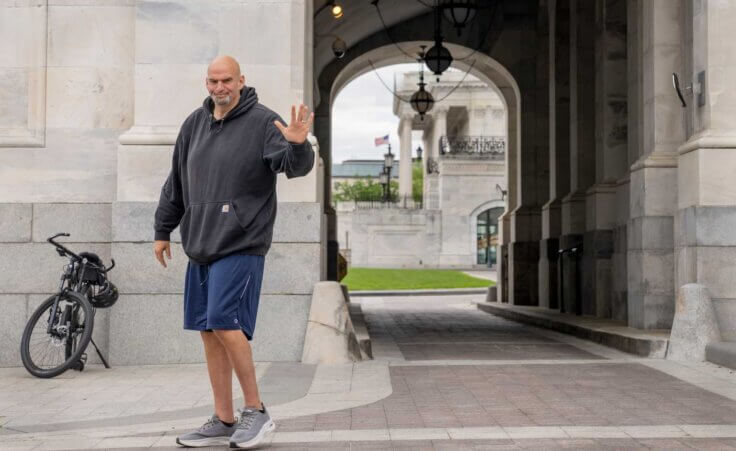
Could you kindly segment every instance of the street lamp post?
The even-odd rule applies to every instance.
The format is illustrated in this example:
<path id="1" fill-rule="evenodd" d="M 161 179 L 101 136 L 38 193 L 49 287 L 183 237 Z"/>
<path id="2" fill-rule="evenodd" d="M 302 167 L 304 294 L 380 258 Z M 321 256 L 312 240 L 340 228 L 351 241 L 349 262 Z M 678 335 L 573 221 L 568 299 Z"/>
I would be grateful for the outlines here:
<path id="1" fill-rule="evenodd" d="M 384 156 L 384 165 L 383 172 L 381 175 L 382 180 L 381 180 L 384 185 L 384 202 L 389 202 L 391 197 L 390 191 L 391 171 L 393 164 L 394 160 L 394 156 L 391 152 L 391 146 L 389 142 L 388 147 L 388 152 Z"/>

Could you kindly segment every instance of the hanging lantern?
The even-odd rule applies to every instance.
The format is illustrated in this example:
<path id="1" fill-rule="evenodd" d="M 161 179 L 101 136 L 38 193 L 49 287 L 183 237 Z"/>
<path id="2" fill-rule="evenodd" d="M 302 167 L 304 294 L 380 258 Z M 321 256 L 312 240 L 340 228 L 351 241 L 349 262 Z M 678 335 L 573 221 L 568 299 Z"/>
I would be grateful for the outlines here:
<path id="1" fill-rule="evenodd" d="M 447 69 L 448 69 L 453 61 L 453 58 L 449 50 L 443 46 L 441 40 L 436 40 L 435 45 L 426 52 L 424 60 L 428 68 L 435 74 L 439 76 Z"/>
<path id="2" fill-rule="evenodd" d="M 424 89 L 426 84 L 422 82 L 423 83 L 419 83 L 419 90 L 414 93 L 411 98 L 410 101 L 412 108 L 420 115 L 420 119 L 423 120 L 425 114 L 433 108 L 434 102 L 433 96 Z"/>
<path id="3" fill-rule="evenodd" d="M 460 36 L 463 28 L 475 17 L 478 8 L 476 0 L 445 0 L 442 4 L 443 13 L 446 19 L 451 22 L 456 30 L 458 36 Z"/>

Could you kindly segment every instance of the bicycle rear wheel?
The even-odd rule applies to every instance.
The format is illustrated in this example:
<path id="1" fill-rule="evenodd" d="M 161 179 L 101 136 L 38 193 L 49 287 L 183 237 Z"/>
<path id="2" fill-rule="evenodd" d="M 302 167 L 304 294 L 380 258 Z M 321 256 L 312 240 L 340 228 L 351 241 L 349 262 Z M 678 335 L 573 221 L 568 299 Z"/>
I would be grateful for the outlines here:
<path id="1" fill-rule="evenodd" d="M 94 320 L 93 308 L 85 297 L 75 292 L 67 291 L 59 294 L 59 300 L 55 313 L 53 307 L 56 295 L 49 297 L 34 311 L 25 327 L 21 341 L 21 357 L 24 366 L 32 375 L 43 378 L 49 378 L 57 376 L 75 365 L 85 350 L 91 338 Z M 50 332 L 48 330 L 49 323 L 53 319 Z"/>

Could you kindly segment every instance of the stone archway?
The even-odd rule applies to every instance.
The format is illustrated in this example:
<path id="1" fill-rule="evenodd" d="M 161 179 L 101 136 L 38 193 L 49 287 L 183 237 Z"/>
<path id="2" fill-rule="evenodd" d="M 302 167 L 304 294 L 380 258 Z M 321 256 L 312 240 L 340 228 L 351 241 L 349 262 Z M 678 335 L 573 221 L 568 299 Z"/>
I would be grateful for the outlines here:
<path id="1" fill-rule="evenodd" d="M 472 54 L 472 59 L 455 63 L 453 67 L 468 72 L 487 84 L 500 98 L 506 110 L 506 130 L 507 142 L 505 158 L 506 176 L 506 184 L 509 193 L 505 202 L 500 203 L 506 209 L 499 222 L 501 244 L 508 244 L 510 237 L 510 222 L 508 213 L 517 207 L 517 171 L 521 142 L 521 124 L 520 89 L 514 77 L 503 65 L 489 56 L 460 45 L 447 43 L 447 47 L 456 55 L 465 55 Z M 323 86 L 320 109 L 326 113 L 327 124 L 331 124 L 332 106 L 341 90 L 357 77 L 376 68 L 407 62 L 407 56 L 394 45 L 383 45 L 359 55 L 347 63 L 336 73 L 328 90 Z M 332 131 L 323 124 L 320 142 L 330 151 L 328 134 Z M 408 41 L 402 43 L 402 47 L 408 48 L 419 47 L 425 41 Z M 329 186 L 330 173 L 325 171 L 325 186 Z M 329 205 L 329 199 L 326 199 L 325 205 Z M 472 239 L 475 240 L 475 235 L 471 234 Z M 470 247 L 476 252 L 475 246 Z"/>

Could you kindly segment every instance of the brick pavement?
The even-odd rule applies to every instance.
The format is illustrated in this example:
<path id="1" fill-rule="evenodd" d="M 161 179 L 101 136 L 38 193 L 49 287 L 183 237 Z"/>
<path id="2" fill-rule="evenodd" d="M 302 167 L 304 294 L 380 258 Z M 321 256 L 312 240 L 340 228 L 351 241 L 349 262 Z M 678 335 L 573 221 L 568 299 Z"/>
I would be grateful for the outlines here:
<path id="1" fill-rule="evenodd" d="M 271 448 L 292 450 L 355 449 L 432 450 L 543 449 L 736 449 L 736 378 L 731 371 L 710 364 L 641 359 L 596 344 L 504 320 L 474 309 L 472 296 L 419 296 L 389 299 L 374 298 L 352 299 L 362 303 L 377 360 L 371 362 L 310 368 L 294 364 L 260 364 L 261 383 L 267 391 L 278 428 L 269 438 Z M 19 431 L 0 428 L 0 449 L 174 449 L 175 436 L 201 424 L 209 407 L 203 366 L 188 366 L 101 369 L 47 381 L 34 380 L 14 370 L 0 370 L 0 425 L 17 425 Z M 77 421 L 65 425 L 38 407 L 50 403 L 61 408 L 62 397 L 91 392 L 95 399 L 85 400 L 95 413 L 68 408 Z M 2 406 L 2 400 L 15 400 L 15 406 Z M 194 383 L 198 391 L 186 391 Z"/>

